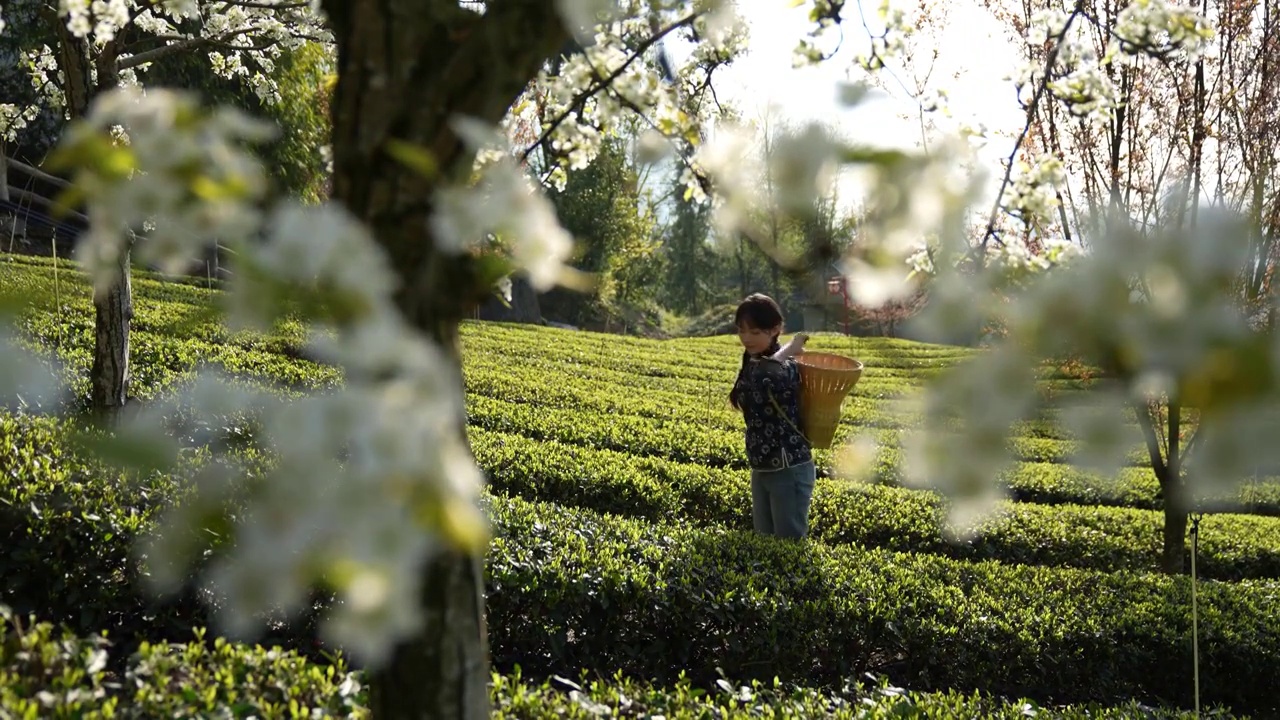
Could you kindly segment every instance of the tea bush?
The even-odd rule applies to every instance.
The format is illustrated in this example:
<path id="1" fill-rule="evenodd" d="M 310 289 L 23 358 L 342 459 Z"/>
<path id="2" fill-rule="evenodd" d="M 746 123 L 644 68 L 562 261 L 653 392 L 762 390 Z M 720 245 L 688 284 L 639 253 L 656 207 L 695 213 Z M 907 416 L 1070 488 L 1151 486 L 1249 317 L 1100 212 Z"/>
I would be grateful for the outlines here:
<path id="1" fill-rule="evenodd" d="M 814 345 L 863 358 L 868 367 L 842 418 L 841 438 L 865 432 L 883 443 L 867 483 L 842 480 L 832 452 L 821 451 L 810 542 L 797 545 L 749 533 L 749 494 L 738 417 L 723 404 L 740 356 L 732 338 L 687 339 L 668 343 L 491 323 L 465 323 L 462 330 L 468 418 L 473 449 L 492 482 L 486 497 L 497 535 L 485 562 L 496 716 L 798 717 L 823 713 L 836 717 L 945 716 L 1176 717 L 1149 705 L 1186 706 L 1191 700 L 1190 581 L 1156 574 L 1161 501 L 1140 447 L 1114 479 L 1090 475 L 1064 465 L 1076 448 L 1052 410 L 1020 424 L 1010 446 L 1019 462 L 1000 479 L 1013 499 L 966 544 L 946 540 L 940 496 L 902 487 L 900 436 L 921 420 L 910 401 L 925 380 L 977 352 L 901 341 L 820 337 Z M 262 641 L 288 648 L 271 650 L 191 635 L 212 617 L 194 590 L 165 601 L 146 593 L 136 545 L 163 506 L 181 501 L 189 478 L 210 456 L 193 447 L 177 474 L 124 476 L 78 451 L 67 439 L 75 421 L 0 410 L 0 603 L 55 625 L 7 624 L 0 643 L 0 717 L 328 717 L 363 713 L 359 673 L 315 647 L 309 616 L 274 628 Z M 1205 698 L 1243 712 L 1276 713 L 1267 685 L 1280 668 L 1280 613 L 1271 601 L 1280 585 L 1280 526 L 1280 502 L 1280 481 L 1264 477 L 1217 505 L 1239 513 L 1206 516 L 1200 545 L 1201 665 Z M 219 366 L 242 381 L 290 395 L 341 383 L 341 372 L 303 358 L 304 327 L 287 321 L 268 334 L 230 333 L 213 311 L 217 290 L 139 273 L 135 280 L 134 393 L 145 401 L 177 388 L 200 362 Z M 83 277 L 64 263 L 0 258 L 0 292 L 29 302 L 18 321 L 28 343 L 60 357 L 76 392 L 84 392 L 93 314 Z M 1046 366 L 1040 378 L 1046 395 L 1086 398 L 1089 380 Z M 850 682 L 868 672 L 886 675 L 913 692 Z M 243 451 L 252 462 L 270 462 L 248 443 Z"/>

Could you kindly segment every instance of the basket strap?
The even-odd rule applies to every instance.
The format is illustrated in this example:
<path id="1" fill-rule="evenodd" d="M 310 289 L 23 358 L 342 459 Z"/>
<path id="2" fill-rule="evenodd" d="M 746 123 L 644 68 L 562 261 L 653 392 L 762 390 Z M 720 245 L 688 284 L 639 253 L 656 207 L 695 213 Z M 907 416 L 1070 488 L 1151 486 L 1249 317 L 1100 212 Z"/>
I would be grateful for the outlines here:
<path id="1" fill-rule="evenodd" d="M 781 417 L 811 446 L 813 445 L 812 441 L 806 435 L 790 418 L 777 401 L 770 389 L 766 387 L 765 391 L 774 407 Z"/>

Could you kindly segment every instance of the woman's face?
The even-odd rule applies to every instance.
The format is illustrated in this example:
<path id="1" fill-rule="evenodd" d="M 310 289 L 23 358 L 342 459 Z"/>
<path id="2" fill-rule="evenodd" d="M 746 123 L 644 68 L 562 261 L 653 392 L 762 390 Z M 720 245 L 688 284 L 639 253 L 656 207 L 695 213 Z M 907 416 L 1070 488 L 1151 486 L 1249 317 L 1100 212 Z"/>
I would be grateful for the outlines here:
<path id="1" fill-rule="evenodd" d="M 766 329 L 755 328 L 745 323 L 738 326 L 738 337 L 745 350 L 750 354 L 757 355 L 766 351 L 781 332 L 781 327 Z"/>

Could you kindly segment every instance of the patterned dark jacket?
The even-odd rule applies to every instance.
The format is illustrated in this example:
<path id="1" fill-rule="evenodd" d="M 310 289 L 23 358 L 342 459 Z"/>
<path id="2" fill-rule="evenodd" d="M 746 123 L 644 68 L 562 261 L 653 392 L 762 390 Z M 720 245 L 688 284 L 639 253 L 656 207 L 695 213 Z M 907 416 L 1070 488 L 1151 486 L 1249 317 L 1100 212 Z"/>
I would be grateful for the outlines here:
<path id="1" fill-rule="evenodd" d="M 779 362 L 750 355 L 744 351 L 742 365 L 730 396 L 743 411 L 746 428 L 745 436 L 747 453 L 750 467 L 756 470 L 779 470 L 811 461 L 812 453 L 809 443 L 796 429 L 803 430 L 799 406 L 799 369 L 794 358 Z M 788 417 L 781 416 L 770 398 L 770 394 Z M 774 354 L 780 347 L 776 342 L 764 355 Z"/>

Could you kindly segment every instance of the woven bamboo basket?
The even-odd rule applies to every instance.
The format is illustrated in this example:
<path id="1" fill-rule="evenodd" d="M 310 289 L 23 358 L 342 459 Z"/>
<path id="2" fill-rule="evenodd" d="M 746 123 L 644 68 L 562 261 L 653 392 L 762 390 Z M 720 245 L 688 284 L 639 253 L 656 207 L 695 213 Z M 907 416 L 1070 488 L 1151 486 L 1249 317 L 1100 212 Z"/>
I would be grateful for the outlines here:
<path id="1" fill-rule="evenodd" d="M 813 448 L 826 449 L 831 447 L 840 416 L 843 401 L 860 379 L 864 366 L 862 362 L 835 354 L 819 352 L 805 352 L 795 357 L 800 371 L 800 407 L 805 433 Z"/>

